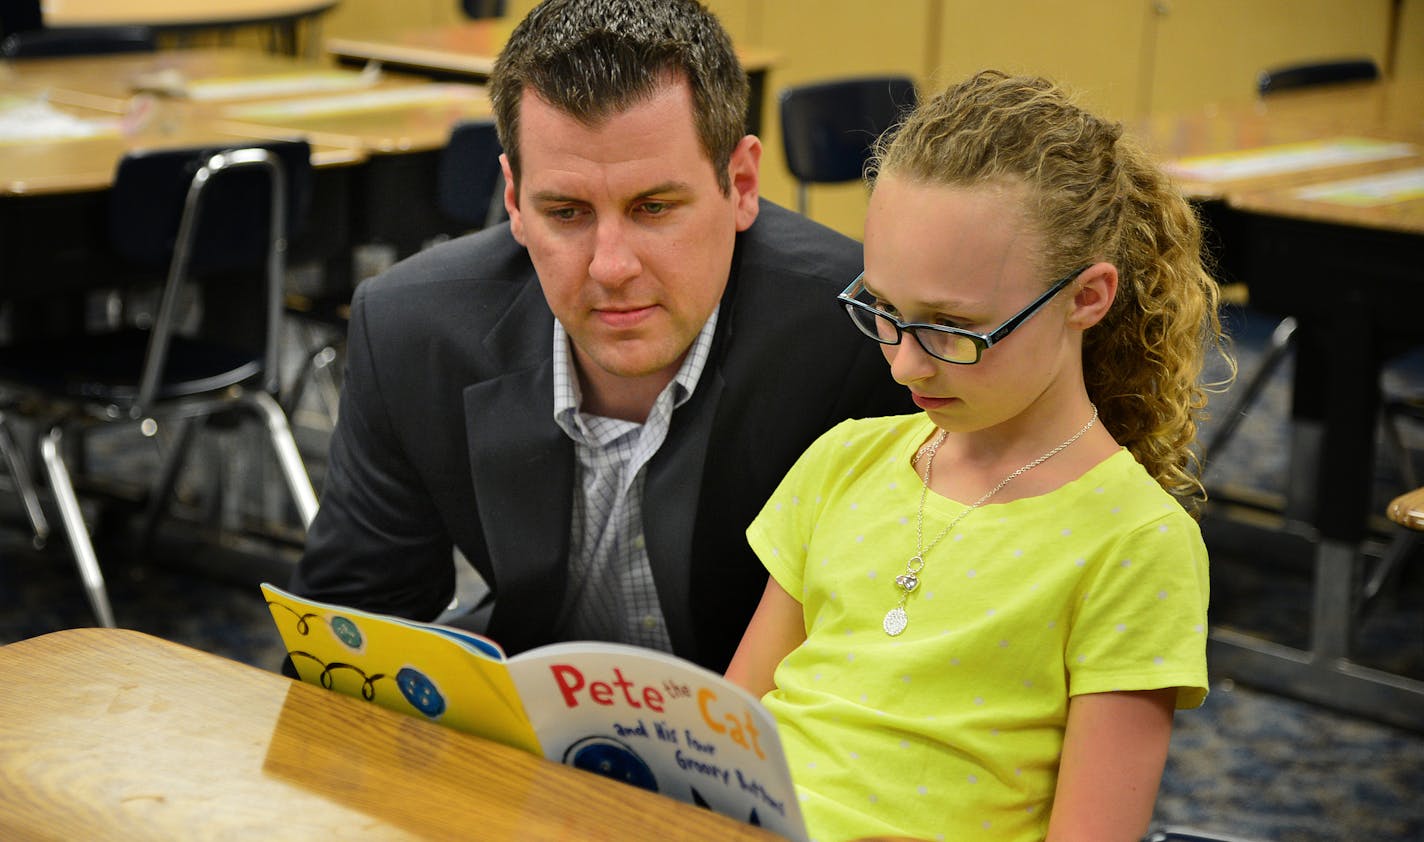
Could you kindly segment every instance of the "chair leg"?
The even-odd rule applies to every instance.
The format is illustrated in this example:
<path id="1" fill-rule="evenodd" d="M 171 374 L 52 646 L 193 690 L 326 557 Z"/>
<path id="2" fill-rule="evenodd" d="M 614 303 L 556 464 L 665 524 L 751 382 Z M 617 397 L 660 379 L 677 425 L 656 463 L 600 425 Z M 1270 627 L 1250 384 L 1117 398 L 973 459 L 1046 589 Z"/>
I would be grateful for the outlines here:
<path id="1" fill-rule="evenodd" d="M 177 434 L 172 447 L 162 465 L 158 482 L 151 494 L 146 510 L 140 546 L 142 552 L 147 553 L 152 547 L 159 523 L 166 511 L 175 489 L 179 473 L 184 465 L 192 442 L 196 421 L 190 418 L 181 418 L 178 422 Z"/>
<path id="2" fill-rule="evenodd" d="M 1246 384 L 1244 390 L 1221 417 L 1221 425 L 1207 443 L 1204 449 L 1201 461 L 1204 472 L 1215 457 L 1226 445 L 1245 416 L 1246 412 L 1264 389 L 1271 375 L 1283 360 L 1290 349 L 1291 341 L 1297 326 L 1296 320 L 1290 316 L 1281 320 L 1273 331 L 1266 351 L 1251 378 Z"/>
<path id="3" fill-rule="evenodd" d="M 36 549 L 42 549 L 47 542 L 50 530 L 47 520 L 39 503 L 37 492 L 24 455 L 13 438 L 4 413 L 0 412 L 0 454 L 5 459 L 33 531 L 33 544 Z"/>
<path id="4" fill-rule="evenodd" d="M 56 425 L 40 442 L 41 455 L 69 542 L 86 589 L 87 597 L 100 625 L 110 628 L 116 627 L 102 572 L 99 566 L 68 471 L 62 457 L 62 429 Z"/>
<path id="5" fill-rule="evenodd" d="M 1399 527 L 1385 552 L 1356 597 L 1354 607 L 1356 617 L 1361 616 L 1383 595 L 1388 595 L 1396 586 L 1404 565 L 1420 547 L 1420 542 L 1424 537 L 1423 533 Z"/>
<path id="6" fill-rule="evenodd" d="M 288 420 L 280 405 L 271 395 L 258 389 L 245 394 L 261 416 L 266 426 L 284 477 L 295 502 L 304 528 L 308 528 L 315 516 L 318 507 L 317 496 L 300 454 Z"/>
<path id="7" fill-rule="evenodd" d="M 323 342 L 306 354 L 294 381 L 288 388 L 287 393 L 281 403 L 285 414 L 290 418 L 296 414 L 307 387 L 323 370 L 334 363 L 339 355 L 333 342 Z"/>

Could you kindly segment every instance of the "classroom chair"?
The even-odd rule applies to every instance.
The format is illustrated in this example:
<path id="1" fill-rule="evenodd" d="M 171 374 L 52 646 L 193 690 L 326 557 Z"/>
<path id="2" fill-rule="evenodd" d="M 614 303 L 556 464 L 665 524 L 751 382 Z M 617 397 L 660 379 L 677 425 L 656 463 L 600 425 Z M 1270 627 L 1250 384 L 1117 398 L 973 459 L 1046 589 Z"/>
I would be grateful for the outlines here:
<path id="1" fill-rule="evenodd" d="M 233 148 L 165 148 L 129 152 L 118 164 L 111 190 L 109 229 L 110 244 L 127 266 L 153 273 L 161 291 L 156 313 L 129 326 L 77 336 L 23 340 L 0 349 L 0 381 L 19 398 L 14 404 L 35 421 L 44 472 L 95 616 L 102 626 L 115 626 L 104 580 L 74 487 L 70 466 L 83 470 L 83 433 L 99 424 L 124 423 L 151 437 L 171 426 L 175 438 L 147 498 L 146 536 L 165 512 L 198 422 L 253 413 L 263 422 L 303 526 L 310 524 L 318 502 L 284 414 L 274 397 L 278 391 L 277 356 L 287 242 L 303 219 L 310 192 L 310 146 L 304 141 L 270 141 Z"/>
<path id="2" fill-rule="evenodd" d="M 466 18 L 475 19 L 497 17 L 503 17 L 506 11 L 506 0 L 461 0 L 461 8 Z"/>
<path id="3" fill-rule="evenodd" d="M 838 79 L 788 87 L 780 93 L 780 119 L 786 162 L 797 186 L 797 210 L 803 214 L 807 212 L 808 185 L 819 183 L 841 183 L 859 180 L 876 139 L 916 106 L 917 98 L 913 80 L 903 76 L 877 76 Z"/>
<path id="4" fill-rule="evenodd" d="M 504 202 L 504 181 L 499 160 L 502 150 L 493 119 L 463 121 L 453 126 L 447 144 L 441 153 L 437 170 L 437 205 L 443 213 L 459 224 L 475 229 L 499 223 L 506 217 Z"/>
<path id="5" fill-rule="evenodd" d="M 1259 95 L 1266 96 L 1286 91 L 1350 82 L 1372 81 L 1380 77 L 1379 68 L 1373 60 L 1366 58 L 1345 59 L 1299 63 L 1261 70 L 1257 79 L 1257 91 Z"/>
<path id="6" fill-rule="evenodd" d="M 4 40 L 14 33 L 40 29 L 43 27 L 43 18 L 41 0 L 0 0 L 0 40 Z"/>
<path id="7" fill-rule="evenodd" d="M 0 44 L 0 56 L 8 58 L 30 58 L 111 54 L 135 52 L 153 52 L 156 48 L 156 39 L 151 29 L 144 26 L 99 26 L 97 27 L 45 28 L 19 32 L 7 36 Z"/>

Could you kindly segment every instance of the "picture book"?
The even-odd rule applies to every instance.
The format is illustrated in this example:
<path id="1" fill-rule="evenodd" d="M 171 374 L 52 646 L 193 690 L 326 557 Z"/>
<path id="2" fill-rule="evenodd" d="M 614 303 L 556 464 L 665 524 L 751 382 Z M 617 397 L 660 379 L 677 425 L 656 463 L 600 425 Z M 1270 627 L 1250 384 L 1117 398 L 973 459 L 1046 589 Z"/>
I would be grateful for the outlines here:
<path id="1" fill-rule="evenodd" d="M 302 680 L 631 784 L 767 829 L 797 842 L 808 839 L 773 717 L 755 697 L 713 672 L 663 652 L 614 643 L 580 642 L 547 645 L 508 658 L 493 640 L 464 630 L 382 615 L 300 598 L 267 583 L 261 586 L 283 642 Z"/>

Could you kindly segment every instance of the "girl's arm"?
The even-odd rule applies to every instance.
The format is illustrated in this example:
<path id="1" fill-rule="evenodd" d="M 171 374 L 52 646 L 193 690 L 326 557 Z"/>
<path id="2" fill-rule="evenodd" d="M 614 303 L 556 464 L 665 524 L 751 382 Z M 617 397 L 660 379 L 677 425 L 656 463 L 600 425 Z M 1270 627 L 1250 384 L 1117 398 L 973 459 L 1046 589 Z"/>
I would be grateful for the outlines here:
<path id="1" fill-rule="evenodd" d="M 801 604 L 788 594 L 774 579 L 769 577 L 766 589 L 726 673 L 726 677 L 759 698 L 774 689 L 774 671 L 784 657 L 805 640 L 804 617 Z"/>
<path id="2" fill-rule="evenodd" d="M 1177 688 L 1159 690 L 1087 694 L 1071 697 L 1063 748 L 1047 842 L 1108 842 L 1114 839 L 1135 842 L 1143 837 L 1150 823 L 1170 741 Z"/>

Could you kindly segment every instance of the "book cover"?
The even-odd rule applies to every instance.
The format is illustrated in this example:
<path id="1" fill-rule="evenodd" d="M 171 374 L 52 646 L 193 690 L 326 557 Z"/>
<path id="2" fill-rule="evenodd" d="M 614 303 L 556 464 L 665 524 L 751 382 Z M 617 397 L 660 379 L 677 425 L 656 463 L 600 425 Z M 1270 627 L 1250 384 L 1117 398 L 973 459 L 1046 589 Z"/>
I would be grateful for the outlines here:
<path id="1" fill-rule="evenodd" d="M 797 842 L 806 840 L 806 832 L 773 718 L 753 696 L 717 674 L 663 652 L 614 643 L 578 642 L 548 645 L 508 658 L 495 641 L 464 630 L 402 619 L 299 598 L 267 583 L 261 587 L 289 655 L 304 681 L 534 753 L 554 761 L 609 777 L 769 829 Z"/>

